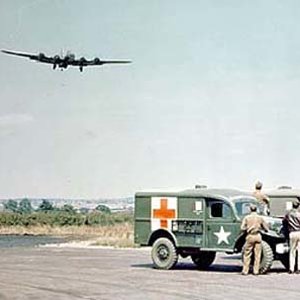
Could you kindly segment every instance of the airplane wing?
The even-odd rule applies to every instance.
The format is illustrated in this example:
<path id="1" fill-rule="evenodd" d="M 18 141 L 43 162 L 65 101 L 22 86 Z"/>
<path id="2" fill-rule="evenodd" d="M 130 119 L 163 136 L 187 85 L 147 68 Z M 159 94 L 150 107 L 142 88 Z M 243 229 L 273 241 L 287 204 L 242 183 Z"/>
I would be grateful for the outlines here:
<path id="1" fill-rule="evenodd" d="M 36 54 L 31 54 L 19 52 L 10 51 L 6 50 L 1 50 L 1 52 L 11 55 L 19 56 L 28 58 L 32 60 L 34 60 L 45 63 L 49 63 L 53 64 L 55 61 L 53 57 L 48 57 L 44 54 L 42 53 L 35 55 Z"/>
<path id="2" fill-rule="evenodd" d="M 119 60 L 98 60 L 100 61 L 94 60 L 92 60 L 87 62 L 87 65 L 95 65 L 112 64 L 122 64 L 131 63 L 131 61 Z"/>
<path id="3" fill-rule="evenodd" d="M 88 66 L 98 65 L 111 64 L 122 64 L 131 63 L 131 61 L 123 60 L 100 60 L 99 58 L 91 59 L 93 60 L 88 60 L 84 58 L 80 58 L 69 62 L 70 65 L 77 66 L 83 66 L 81 67 Z"/>

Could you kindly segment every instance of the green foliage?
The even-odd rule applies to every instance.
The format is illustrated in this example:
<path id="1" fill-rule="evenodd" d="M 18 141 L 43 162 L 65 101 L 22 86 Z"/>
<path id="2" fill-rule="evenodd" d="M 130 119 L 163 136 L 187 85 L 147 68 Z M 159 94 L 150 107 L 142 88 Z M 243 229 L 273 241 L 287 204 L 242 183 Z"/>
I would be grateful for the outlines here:
<path id="1" fill-rule="evenodd" d="M 71 213 L 67 212 L 58 212 L 54 214 L 53 213 L 54 217 L 53 224 L 50 225 L 66 226 L 75 225 L 79 226 L 85 224 L 85 216 L 81 214 L 77 214 L 72 212 Z"/>
<path id="2" fill-rule="evenodd" d="M 75 214 L 76 212 L 76 211 L 72 205 L 66 204 L 60 209 L 60 211 L 65 212 L 71 214 Z"/>
<path id="3" fill-rule="evenodd" d="M 4 209 L 11 212 L 23 214 L 30 214 L 33 210 L 30 200 L 26 198 L 24 198 L 19 203 L 15 200 L 8 200 L 8 202 L 4 203 Z"/>
<path id="4" fill-rule="evenodd" d="M 132 213 L 116 213 L 110 214 L 98 212 L 92 212 L 86 216 L 86 224 L 92 226 L 99 225 L 103 226 L 108 225 L 114 225 L 120 223 L 133 223 L 133 217 Z"/>
<path id="5" fill-rule="evenodd" d="M 45 212 L 49 212 L 54 210 L 55 209 L 51 203 L 47 200 L 43 199 L 42 203 L 39 205 L 38 210 L 38 211 Z"/>
<path id="6" fill-rule="evenodd" d="M 50 212 L 48 211 L 42 211 L 24 214 L 13 212 L 0 212 L 0 226 L 38 226 L 42 225 L 57 226 L 69 226 L 74 225 L 79 226 L 84 225 L 95 226 L 99 226 L 112 225 L 124 223 L 133 223 L 133 213 L 114 213 L 110 214 L 99 212 L 95 212 L 87 214 L 77 213 L 73 211 L 69 212 L 65 211 L 58 211 L 54 210 Z"/>
<path id="7" fill-rule="evenodd" d="M 4 209 L 8 211 L 15 212 L 19 211 L 18 210 L 18 202 L 14 200 L 9 200 L 5 203 L 4 204 Z"/>
<path id="8" fill-rule="evenodd" d="M 31 213 L 33 209 L 32 210 L 31 202 L 26 198 L 25 198 L 21 200 L 18 207 L 18 212 L 20 212 L 22 214 L 27 214 Z"/>
<path id="9" fill-rule="evenodd" d="M 4 226 L 8 226 L 23 225 L 22 219 L 22 215 L 18 214 L 19 213 L 7 212 L 2 212 L 4 213 L 0 213 L 0 225 Z"/>
<path id="10" fill-rule="evenodd" d="M 86 224 L 89 225 L 112 225 L 113 223 L 113 221 L 109 214 L 98 212 L 93 212 L 87 215 Z"/>
<path id="11" fill-rule="evenodd" d="M 83 214 L 87 214 L 89 211 L 89 209 L 84 207 L 81 207 L 79 210 L 80 213 Z"/>
<path id="12" fill-rule="evenodd" d="M 110 208 L 108 206 L 104 205 L 100 205 L 102 204 L 99 205 L 94 209 L 101 212 L 110 214 L 111 212 Z"/>

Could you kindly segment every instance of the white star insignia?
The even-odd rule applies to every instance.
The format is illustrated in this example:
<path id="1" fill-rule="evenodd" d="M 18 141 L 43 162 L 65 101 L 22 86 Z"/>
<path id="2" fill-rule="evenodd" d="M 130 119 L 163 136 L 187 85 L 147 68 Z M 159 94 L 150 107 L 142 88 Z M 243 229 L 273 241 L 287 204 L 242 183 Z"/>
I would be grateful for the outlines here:
<path id="1" fill-rule="evenodd" d="M 222 243 L 223 242 L 227 244 L 229 244 L 228 238 L 231 234 L 231 232 L 225 232 L 223 226 L 221 226 L 219 232 L 214 232 L 214 235 L 216 235 L 218 239 L 217 245 L 218 243 L 218 245 Z"/>

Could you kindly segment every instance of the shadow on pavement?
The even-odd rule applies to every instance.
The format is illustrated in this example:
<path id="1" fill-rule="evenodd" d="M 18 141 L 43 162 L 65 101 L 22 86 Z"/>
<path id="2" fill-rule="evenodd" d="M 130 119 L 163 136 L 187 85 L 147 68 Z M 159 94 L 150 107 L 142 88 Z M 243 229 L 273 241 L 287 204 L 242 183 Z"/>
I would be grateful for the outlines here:
<path id="1" fill-rule="evenodd" d="M 212 265 L 206 270 L 200 270 L 192 263 L 180 262 L 170 271 L 177 271 L 188 270 L 200 272 L 222 273 L 235 273 L 240 274 L 242 270 L 242 266 L 241 265 L 237 265 L 219 264 L 217 263 Z M 287 273 L 286 269 L 285 268 L 275 267 L 277 268 L 273 268 L 265 275 L 272 274 L 280 274 Z M 131 267 L 136 268 L 149 269 L 151 269 L 155 270 L 150 262 L 149 264 L 132 264 Z M 250 275 L 252 271 L 250 268 Z"/>
<path id="2" fill-rule="evenodd" d="M 241 271 L 241 267 L 239 266 L 229 265 L 215 264 L 211 266 L 206 270 L 198 270 L 196 266 L 192 263 L 178 263 L 172 270 L 172 271 L 181 270 L 192 270 L 200 272 L 232 272 L 232 273 Z M 152 264 L 132 264 L 131 267 L 135 268 L 154 269 Z"/>
<path id="3" fill-rule="evenodd" d="M 288 273 L 288 271 L 283 267 L 281 268 L 273 268 L 268 272 L 271 273 Z"/>
<path id="4" fill-rule="evenodd" d="M 151 264 L 132 264 L 131 267 L 136 268 L 141 268 L 150 269 L 148 268 L 152 269 L 153 267 L 153 265 Z"/>
<path id="5" fill-rule="evenodd" d="M 208 269 L 204 270 L 199 270 L 193 263 L 187 264 L 189 263 L 181 263 L 177 264 L 174 270 L 195 270 L 199 272 L 220 272 L 233 273 L 240 272 L 241 270 L 241 266 L 233 265 L 218 264 L 218 263 L 211 265 Z"/>

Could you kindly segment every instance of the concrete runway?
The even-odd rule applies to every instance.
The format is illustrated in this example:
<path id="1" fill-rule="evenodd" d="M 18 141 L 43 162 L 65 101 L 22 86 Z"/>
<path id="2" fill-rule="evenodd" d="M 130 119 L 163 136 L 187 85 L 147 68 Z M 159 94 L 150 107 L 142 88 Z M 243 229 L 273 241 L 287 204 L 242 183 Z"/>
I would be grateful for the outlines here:
<path id="1" fill-rule="evenodd" d="M 167 271 L 156 270 L 152 268 L 149 249 L 97 249 L 75 248 L 42 247 L 40 248 L 23 248 L 1 249 L 0 264 L 0 299 L 99 299 L 103 300 L 120 299 L 158 299 L 162 300 L 191 299 L 211 300 L 224 299 L 285 299 L 299 299 L 300 291 L 300 275 L 288 275 L 279 263 L 275 263 L 270 273 L 266 275 L 256 276 L 240 276 L 241 266 L 240 257 L 223 254 L 219 254 L 213 266 L 207 271 L 198 271 L 189 259 L 180 260 L 175 269 Z"/>

